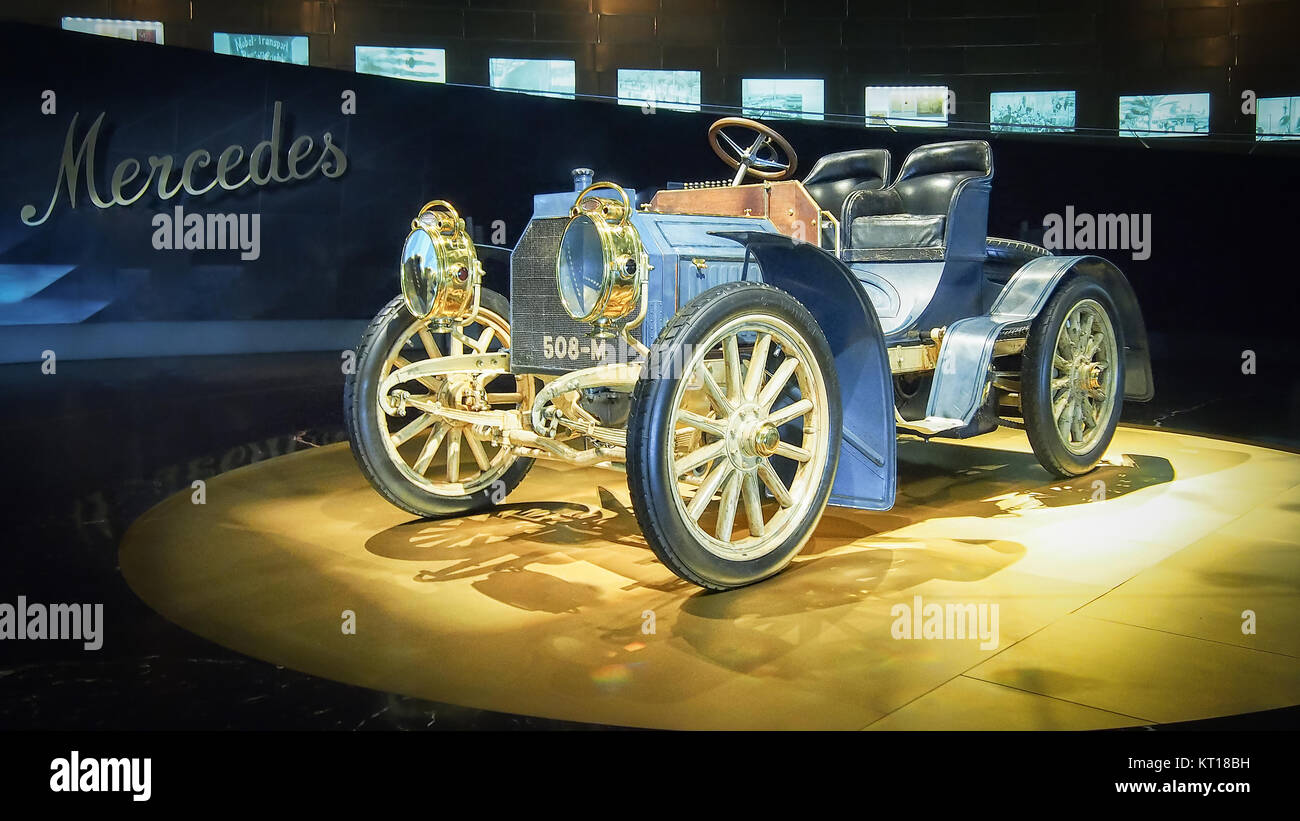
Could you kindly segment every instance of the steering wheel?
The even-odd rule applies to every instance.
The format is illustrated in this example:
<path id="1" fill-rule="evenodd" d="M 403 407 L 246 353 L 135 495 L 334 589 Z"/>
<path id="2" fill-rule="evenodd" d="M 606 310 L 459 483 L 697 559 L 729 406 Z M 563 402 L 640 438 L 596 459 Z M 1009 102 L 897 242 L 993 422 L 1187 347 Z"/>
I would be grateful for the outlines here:
<path id="1" fill-rule="evenodd" d="M 740 186 L 747 173 L 764 180 L 783 180 L 792 176 L 797 167 L 797 155 L 789 142 L 770 127 L 754 120 L 738 117 L 726 117 L 715 121 L 708 129 L 709 144 L 717 156 L 730 166 L 738 170 L 731 185 Z M 730 127 L 738 128 L 756 134 L 751 142 L 748 133 L 737 142 L 723 130 Z M 749 140 L 748 148 L 741 147 Z"/>

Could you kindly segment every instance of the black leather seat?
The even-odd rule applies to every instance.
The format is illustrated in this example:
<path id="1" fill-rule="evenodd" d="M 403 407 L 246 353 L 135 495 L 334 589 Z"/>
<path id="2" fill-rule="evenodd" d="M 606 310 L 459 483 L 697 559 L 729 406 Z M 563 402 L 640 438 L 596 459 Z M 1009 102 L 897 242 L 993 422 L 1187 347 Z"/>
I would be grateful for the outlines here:
<path id="1" fill-rule="evenodd" d="M 818 160 L 802 182 L 820 208 L 839 218 L 845 198 L 854 190 L 871 190 L 883 188 L 888 180 L 890 169 L 890 153 L 884 149 L 861 149 L 825 155 Z"/>
<path id="2" fill-rule="evenodd" d="M 988 196 L 993 171 L 990 145 L 986 142 L 971 140 L 922 145 L 909 154 L 893 183 L 881 190 L 855 190 L 846 197 L 843 207 L 841 232 L 847 260 L 856 256 L 871 257 L 876 254 L 853 254 L 852 251 L 880 251 L 888 249 L 919 249 L 909 256 L 940 259 L 953 253 L 982 259 L 984 254 Z"/>

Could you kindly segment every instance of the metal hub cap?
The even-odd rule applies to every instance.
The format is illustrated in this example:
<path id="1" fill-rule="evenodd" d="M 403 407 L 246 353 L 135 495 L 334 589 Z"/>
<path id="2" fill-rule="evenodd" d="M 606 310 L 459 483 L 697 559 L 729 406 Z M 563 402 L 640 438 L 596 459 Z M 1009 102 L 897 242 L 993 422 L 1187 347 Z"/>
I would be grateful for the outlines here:
<path id="1" fill-rule="evenodd" d="M 1095 447 L 1113 410 L 1117 393 L 1115 364 L 1118 354 L 1114 329 L 1107 311 L 1096 300 L 1086 299 L 1072 307 L 1060 329 L 1054 350 L 1050 381 L 1051 410 L 1059 438 L 1068 450 L 1077 454 L 1087 453 Z"/>
<path id="2" fill-rule="evenodd" d="M 812 505 L 827 458 L 828 400 L 826 386 L 809 345 L 795 329 L 778 317 L 759 314 L 735 319 L 715 329 L 695 350 L 678 385 L 673 406 L 674 450 L 669 456 L 670 468 L 679 481 L 675 502 L 688 527 L 707 550 L 730 561 L 759 558 L 786 541 L 799 526 Z"/>
<path id="3" fill-rule="evenodd" d="M 776 451 L 780 443 L 779 434 L 775 426 L 770 423 L 766 422 L 757 427 L 753 435 L 752 446 L 753 450 L 757 456 L 766 457 L 773 455 Z"/>

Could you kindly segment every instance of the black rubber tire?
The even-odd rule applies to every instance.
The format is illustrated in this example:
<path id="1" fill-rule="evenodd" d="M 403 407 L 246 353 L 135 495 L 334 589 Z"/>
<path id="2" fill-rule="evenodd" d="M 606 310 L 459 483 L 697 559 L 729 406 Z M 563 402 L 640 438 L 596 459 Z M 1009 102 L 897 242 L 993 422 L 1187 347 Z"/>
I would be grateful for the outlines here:
<path id="1" fill-rule="evenodd" d="M 378 493 L 397 507 L 421 517 L 439 517 L 454 516 L 485 509 L 501 502 L 522 480 L 533 464 L 533 459 L 519 458 L 494 482 L 474 493 L 462 496 L 441 496 L 415 485 L 403 475 L 393 463 L 381 439 L 381 411 L 374 400 L 379 381 L 378 376 L 387 352 L 414 320 L 402 297 L 398 296 L 385 306 L 367 327 L 358 347 L 354 373 L 345 375 L 344 410 L 347 433 L 352 452 L 363 474 Z M 481 292 L 481 305 L 508 323 L 510 314 L 508 301 L 501 295 L 484 288 Z"/>
<path id="2" fill-rule="evenodd" d="M 1022 241 L 996 237 L 986 237 L 986 259 L 991 262 L 1004 263 L 1018 267 L 1038 257 L 1053 255 L 1051 251 L 1041 246 Z"/>
<path id="3" fill-rule="evenodd" d="M 1027 435 L 1036 458 L 1047 471 L 1061 479 L 1085 474 L 1095 468 L 1109 446 L 1122 412 L 1124 376 L 1124 339 L 1118 313 L 1109 294 L 1098 281 L 1077 275 L 1059 287 L 1032 325 L 1022 357 L 1021 388 L 1022 411 Z M 1103 425 L 1103 432 L 1096 445 L 1086 453 L 1076 455 L 1062 444 L 1052 417 L 1050 387 L 1052 355 L 1061 326 L 1075 305 L 1084 299 L 1093 299 L 1105 309 L 1115 334 L 1116 346 L 1117 396 L 1110 416 Z"/>
<path id="4" fill-rule="evenodd" d="M 710 552 L 695 539 L 672 499 L 679 491 L 668 466 L 668 426 L 679 378 L 642 377 L 635 386 L 628 427 L 627 478 L 634 512 L 646 540 L 660 561 L 680 577 L 706 589 L 727 590 L 758 582 L 780 572 L 795 557 L 812 535 L 829 498 L 838 464 L 842 424 L 839 386 L 830 347 L 814 318 L 794 297 L 779 289 L 756 283 L 729 283 L 712 288 L 691 300 L 666 325 L 652 346 L 650 362 L 689 362 L 686 352 L 702 342 L 713 328 L 736 317 L 764 311 L 781 317 L 804 336 L 825 378 L 829 403 L 828 456 L 810 511 L 782 544 L 763 556 L 747 561 L 729 561 Z"/>

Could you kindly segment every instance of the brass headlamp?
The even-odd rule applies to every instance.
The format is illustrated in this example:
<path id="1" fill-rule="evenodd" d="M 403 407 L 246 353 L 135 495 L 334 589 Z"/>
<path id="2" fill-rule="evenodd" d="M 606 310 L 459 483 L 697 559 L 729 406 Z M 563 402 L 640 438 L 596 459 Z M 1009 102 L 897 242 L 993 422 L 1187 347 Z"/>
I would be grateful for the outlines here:
<path id="1" fill-rule="evenodd" d="M 477 258 L 474 244 L 465 229 L 465 222 L 450 204 L 442 200 L 434 200 L 424 205 L 412 222 L 412 230 L 405 241 L 401 256 L 401 276 L 402 293 L 408 309 L 416 317 L 431 319 L 431 326 L 436 330 L 445 330 L 456 324 L 461 324 L 477 310 L 478 290 L 482 275 L 482 267 Z"/>
<path id="2" fill-rule="evenodd" d="M 556 269 L 557 290 L 564 309 L 574 320 L 594 323 L 593 337 L 608 337 L 614 335 L 614 325 L 636 310 L 639 291 L 649 271 L 648 256 L 637 231 L 630 220 L 632 209 L 626 192 L 617 184 L 597 181 L 580 192 L 571 211 L 571 218 L 562 235 Z M 596 189 L 608 189 L 618 193 L 619 199 L 588 195 Z"/>

